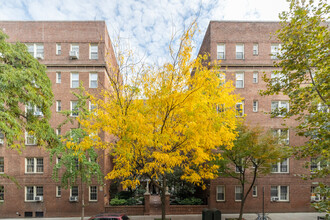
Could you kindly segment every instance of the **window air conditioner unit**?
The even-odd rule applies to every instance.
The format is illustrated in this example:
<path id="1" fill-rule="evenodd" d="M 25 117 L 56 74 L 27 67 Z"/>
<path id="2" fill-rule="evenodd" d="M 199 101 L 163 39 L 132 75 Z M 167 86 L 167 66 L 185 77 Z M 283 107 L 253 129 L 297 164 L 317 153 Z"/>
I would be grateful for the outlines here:
<path id="1" fill-rule="evenodd" d="M 33 113 L 35 114 L 33 115 L 38 116 L 43 116 L 43 113 L 41 111 L 37 111 Z"/>
<path id="2" fill-rule="evenodd" d="M 320 200 L 320 198 L 319 197 L 315 197 L 314 200 L 315 202 L 319 202 Z"/>
<path id="3" fill-rule="evenodd" d="M 43 201 L 43 196 L 36 196 L 35 199 L 35 201 Z"/>
<path id="4" fill-rule="evenodd" d="M 271 197 L 271 201 L 274 202 L 278 201 L 280 199 L 277 197 Z"/>
<path id="5" fill-rule="evenodd" d="M 43 59 L 43 54 L 36 54 L 36 58 L 39 59 Z"/>
<path id="6" fill-rule="evenodd" d="M 78 59 L 79 57 L 79 53 L 76 51 L 70 51 L 70 53 L 69 54 L 71 59 Z"/>
<path id="7" fill-rule="evenodd" d="M 78 202 L 78 196 L 71 196 L 69 199 L 70 202 Z"/>

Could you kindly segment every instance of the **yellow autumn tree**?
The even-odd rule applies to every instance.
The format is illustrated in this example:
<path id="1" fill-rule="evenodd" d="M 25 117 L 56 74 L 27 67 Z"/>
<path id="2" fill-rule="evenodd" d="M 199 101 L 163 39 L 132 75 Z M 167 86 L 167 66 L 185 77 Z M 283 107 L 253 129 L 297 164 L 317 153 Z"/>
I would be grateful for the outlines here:
<path id="1" fill-rule="evenodd" d="M 182 179 L 203 186 L 203 180 L 215 178 L 219 167 L 209 162 L 222 158 L 217 146 L 225 146 L 231 148 L 236 137 L 235 127 L 237 123 L 235 105 L 239 98 L 233 94 L 234 88 L 230 82 L 225 83 L 221 72 L 216 68 L 209 69 L 202 63 L 207 60 L 207 56 L 199 57 L 192 59 L 192 38 L 197 26 L 193 24 L 181 37 L 179 48 L 176 53 L 170 46 L 170 52 L 173 60 L 160 67 L 145 66 L 128 64 L 127 58 L 121 53 L 117 59 L 119 65 L 112 68 L 113 75 L 109 76 L 112 88 L 102 93 L 105 97 L 101 99 L 93 98 L 94 103 L 98 106 L 95 113 L 81 123 L 91 133 L 97 133 L 104 132 L 114 137 L 113 143 L 99 141 L 92 145 L 105 148 L 110 148 L 113 156 L 113 170 L 105 177 L 111 179 L 120 179 L 123 187 L 136 187 L 140 182 L 141 178 L 147 178 L 161 191 L 162 211 L 162 218 L 165 219 L 165 197 L 167 182 L 167 175 L 171 173 L 178 168 L 183 171 Z"/>

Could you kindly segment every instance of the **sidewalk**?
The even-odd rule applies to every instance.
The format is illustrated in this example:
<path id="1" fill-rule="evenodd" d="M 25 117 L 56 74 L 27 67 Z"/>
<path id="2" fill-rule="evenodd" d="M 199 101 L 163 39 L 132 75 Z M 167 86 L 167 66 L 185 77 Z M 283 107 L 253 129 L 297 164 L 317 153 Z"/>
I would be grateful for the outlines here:
<path id="1" fill-rule="evenodd" d="M 313 213 L 307 212 L 309 213 L 272 213 L 268 215 L 272 220 L 317 220 L 318 215 L 319 216 L 325 216 L 325 214 L 319 213 Z M 172 220 L 202 220 L 202 216 L 200 215 L 167 215 L 166 217 L 171 219 Z M 154 220 L 154 218 L 158 218 L 161 216 L 129 216 L 131 220 Z M 38 219 L 45 220 L 80 220 L 80 217 L 69 217 L 65 218 L 40 218 Z M 247 220 L 255 220 L 257 216 L 256 214 L 244 214 L 243 217 Z M 232 218 L 240 216 L 237 214 L 223 214 L 222 216 L 222 220 L 224 220 L 227 218 Z M 22 220 L 23 218 L 8 218 L 8 220 Z M 30 219 L 36 220 L 36 218 L 24 218 L 25 219 Z M 89 216 L 83 219 L 88 220 Z"/>

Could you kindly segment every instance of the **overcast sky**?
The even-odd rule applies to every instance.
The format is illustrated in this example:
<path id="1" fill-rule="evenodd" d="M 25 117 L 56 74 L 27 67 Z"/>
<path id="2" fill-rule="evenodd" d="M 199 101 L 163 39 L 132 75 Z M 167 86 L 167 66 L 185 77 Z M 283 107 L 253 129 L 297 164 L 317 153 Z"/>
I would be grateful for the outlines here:
<path id="1" fill-rule="evenodd" d="M 181 31 L 199 14 L 198 24 L 200 31 L 195 37 L 195 54 L 199 49 L 204 35 L 210 20 L 235 20 L 270 21 L 277 21 L 279 13 L 288 9 L 288 3 L 284 0 L 157 0 L 48 0 L 0 0 L 0 20 L 105 20 L 107 25 L 110 36 L 113 39 L 119 36 L 127 41 L 134 50 L 148 57 L 149 60 L 160 63 L 168 59 L 168 47 L 172 33 Z"/>

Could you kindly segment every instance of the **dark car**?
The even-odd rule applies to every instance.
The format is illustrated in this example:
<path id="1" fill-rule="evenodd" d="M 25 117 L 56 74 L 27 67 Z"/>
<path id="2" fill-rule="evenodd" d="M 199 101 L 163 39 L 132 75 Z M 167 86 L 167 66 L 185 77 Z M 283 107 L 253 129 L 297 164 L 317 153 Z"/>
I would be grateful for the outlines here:
<path id="1" fill-rule="evenodd" d="M 103 214 L 98 214 L 88 219 L 90 220 L 129 220 L 129 217 L 125 214 L 108 213 L 101 213 Z"/>

